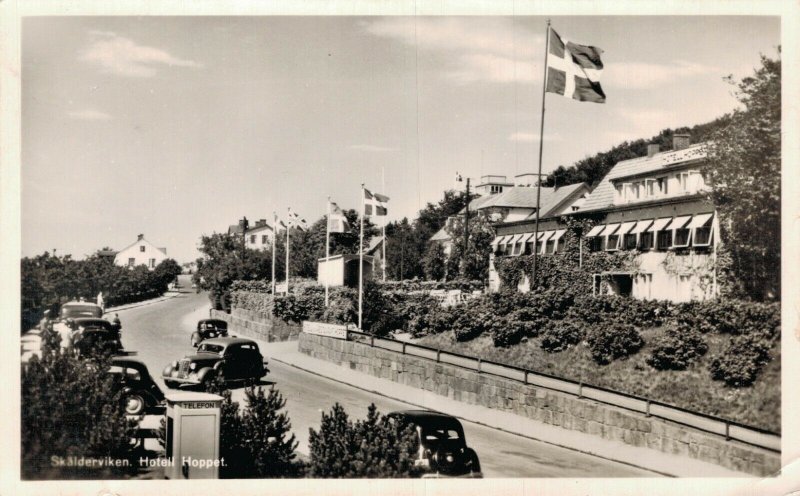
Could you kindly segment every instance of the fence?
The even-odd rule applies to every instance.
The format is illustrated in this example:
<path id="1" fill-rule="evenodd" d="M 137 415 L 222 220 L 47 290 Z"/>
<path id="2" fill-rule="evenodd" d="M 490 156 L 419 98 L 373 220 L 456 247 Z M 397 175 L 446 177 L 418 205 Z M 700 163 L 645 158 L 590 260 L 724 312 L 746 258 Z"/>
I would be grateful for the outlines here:
<path id="1" fill-rule="evenodd" d="M 379 337 L 353 330 L 347 330 L 347 340 L 367 343 L 373 347 L 460 367 L 480 373 L 493 375 L 588 399 L 682 424 L 702 431 L 724 436 L 726 440 L 734 440 L 779 453 L 782 445 L 780 434 L 766 430 L 747 426 L 742 424 L 636 396 L 545 374 L 514 366 L 490 361 L 411 343 Z"/>

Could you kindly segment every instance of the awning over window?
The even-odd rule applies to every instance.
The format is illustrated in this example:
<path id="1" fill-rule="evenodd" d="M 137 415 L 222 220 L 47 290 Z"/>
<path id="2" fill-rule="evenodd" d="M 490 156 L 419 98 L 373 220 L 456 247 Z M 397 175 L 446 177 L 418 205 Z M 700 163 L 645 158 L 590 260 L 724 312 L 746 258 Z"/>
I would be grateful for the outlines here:
<path id="1" fill-rule="evenodd" d="M 594 226 L 586 235 L 586 237 L 594 237 L 598 236 L 605 226 L 601 224 Z"/>
<path id="2" fill-rule="evenodd" d="M 565 233 L 566 232 L 565 228 L 560 230 L 556 230 L 552 237 L 551 241 L 558 242 Z"/>
<path id="3" fill-rule="evenodd" d="M 673 218 L 662 218 L 660 219 L 656 219 L 653 223 L 652 227 L 650 227 L 649 231 L 653 232 L 657 232 L 663 230 L 667 224 L 669 224 L 672 219 Z"/>
<path id="4" fill-rule="evenodd" d="M 502 235 L 504 236 L 496 236 L 492 242 L 492 247 L 496 250 L 499 245 L 507 243 L 505 242 L 512 236 L 506 235 Z"/>
<path id="5" fill-rule="evenodd" d="M 698 214 L 693 217 L 689 226 L 692 229 L 706 226 L 711 220 L 714 214 L 710 213 L 704 214 Z"/>
<path id="6" fill-rule="evenodd" d="M 666 229 L 671 230 L 684 228 L 683 227 L 687 224 L 691 218 L 691 216 L 678 216 L 680 217 L 675 217 Z"/>
<path id="7" fill-rule="evenodd" d="M 545 231 L 540 241 L 543 243 L 547 241 L 554 233 L 556 231 L 549 230 L 551 231 Z"/>
<path id="8" fill-rule="evenodd" d="M 642 220 L 637 222 L 635 227 L 634 228 L 631 232 L 631 234 L 639 234 L 646 231 L 653 221 L 652 219 L 647 219 L 649 220 Z"/>
<path id="9" fill-rule="evenodd" d="M 525 234 L 521 234 L 511 235 L 511 239 L 510 239 L 506 242 L 512 246 L 512 247 L 516 245 Z"/>
<path id="10" fill-rule="evenodd" d="M 611 224 L 607 225 L 600 235 L 603 236 L 608 236 L 614 234 L 620 226 L 619 222 L 614 224 Z"/>
<path id="11" fill-rule="evenodd" d="M 531 232 L 532 233 L 526 233 L 522 238 L 520 241 L 523 243 L 527 243 L 528 241 L 532 239 L 535 233 Z"/>
<path id="12" fill-rule="evenodd" d="M 628 234 L 631 229 L 636 225 L 636 224 L 635 220 L 630 222 L 626 222 L 621 224 L 619 231 L 616 233 L 619 235 L 623 235 Z"/>

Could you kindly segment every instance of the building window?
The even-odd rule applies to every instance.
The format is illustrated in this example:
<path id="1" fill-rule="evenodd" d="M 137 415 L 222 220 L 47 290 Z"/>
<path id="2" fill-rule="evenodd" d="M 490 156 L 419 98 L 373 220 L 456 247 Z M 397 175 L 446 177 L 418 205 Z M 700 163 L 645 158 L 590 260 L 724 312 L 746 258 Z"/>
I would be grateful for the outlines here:
<path id="1" fill-rule="evenodd" d="M 615 251 L 619 249 L 619 235 L 608 235 L 607 238 L 606 247 L 606 251 Z"/>
<path id="2" fill-rule="evenodd" d="M 135 263 L 135 258 L 132 257 L 128 259 L 128 265 L 129 267 L 133 267 Z"/>
<path id="3" fill-rule="evenodd" d="M 674 236 L 673 247 L 676 248 L 686 247 L 689 245 L 690 235 L 690 229 L 686 228 L 679 229 L 674 229 Z"/>
<path id="4" fill-rule="evenodd" d="M 595 252 L 600 251 L 602 250 L 602 246 L 603 238 L 598 236 L 590 238 L 589 239 L 589 248 L 591 252 Z"/>
<path id="5" fill-rule="evenodd" d="M 140 252 L 145 252 L 145 248 L 146 249 L 144 245 L 140 245 Z"/>
<path id="6" fill-rule="evenodd" d="M 657 244 L 657 250 L 666 250 L 670 248 L 672 244 L 672 232 L 664 230 L 665 231 L 659 231 L 656 238 Z"/>
<path id="7" fill-rule="evenodd" d="M 639 236 L 639 241 L 638 248 L 642 251 L 646 251 L 650 250 L 653 246 L 653 236 L 654 238 L 653 232 L 649 231 L 645 231 L 647 232 L 642 232 Z"/>
<path id="8" fill-rule="evenodd" d="M 678 174 L 678 179 L 679 183 L 680 191 L 684 193 L 690 193 L 689 182 L 689 178 L 690 174 L 687 172 L 683 172 Z"/>
<path id="9" fill-rule="evenodd" d="M 250 242 L 251 244 L 255 244 L 256 242 L 256 235 L 251 235 L 250 238 Z"/>
<path id="10" fill-rule="evenodd" d="M 545 249 L 545 253 L 547 254 L 551 254 L 555 253 L 555 243 L 553 240 L 549 240 L 546 242 Z"/>
<path id="11" fill-rule="evenodd" d="M 267 235 L 262 235 L 262 238 L 261 243 L 263 244 L 267 244 L 267 237 L 268 239 Z"/>
<path id="12" fill-rule="evenodd" d="M 623 191 L 623 186 L 621 185 L 616 185 L 615 188 L 615 192 L 616 202 L 619 203 L 623 201 L 624 200 Z"/>
<path id="13" fill-rule="evenodd" d="M 693 238 L 693 246 L 707 246 L 711 245 L 711 226 L 707 226 L 705 227 L 701 227 L 695 228 Z"/>
<path id="14" fill-rule="evenodd" d="M 668 194 L 668 181 L 666 177 L 662 177 L 656 179 L 658 194 L 660 195 L 664 195 Z"/>
<path id="15" fill-rule="evenodd" d="M 624 249 L 628 250 L 632 250 L 636 249 L 637 245 L 637 235 L 635 234 L 626 234 L 624 237 Z"/>
<path id="16" fill-rule="evenodd" d="M 149 261 L 149 267 L 151 268 L 155 268 L 156 262 L 155 258 L 150 258 Z"/>

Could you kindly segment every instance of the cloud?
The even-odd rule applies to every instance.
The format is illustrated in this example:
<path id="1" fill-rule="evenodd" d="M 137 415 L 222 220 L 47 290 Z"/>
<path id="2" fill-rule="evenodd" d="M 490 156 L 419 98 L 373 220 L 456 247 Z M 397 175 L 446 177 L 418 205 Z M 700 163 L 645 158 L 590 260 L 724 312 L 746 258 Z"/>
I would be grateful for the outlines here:
<path id="1" fill-rule="evenodd" d="M 95 121 L 100 120 L 108 120 L 112 119 L 112 116 L 106 113 L 99 111 L 91 109 L 83 109 L 85 110 L 73 111 L 68 113 L 69 118 L 77 120 L 91 120 Z"/>
<path id="2" fill-rule="evenodd" d="M 394 151 L 395 148 L 384 147 L 366 144 L 358 144 L 354 145 L 350 145 L 348 149 L 368 152 L 385 152 Z"/>
<path id="3" fill-rule="evenodd" d="M 544 36 L 533 34 L 508 18 L 430 18 L 388 17 L 362 22 L 362 28 L 372 35 L 401 42 L 410 46 L 417 46 L 421 50 L 437 52 L 445 56 L 447 62 L 443 72 L 444 76 L 460 84 L 483 82 L 508 83 L 513 82 L 530 83 L 540 80 L 533 62 L 542 51 Z"/>
<path id="4" fill-rule="evenodd" d="M 686 78 L 711 74 L 722 76 L 724 72 L 718 67 L 680 60 L 665 64 L 657 64 L 634 62 L 623 62 L 607 64 L 600 79 L 601 84 L 632 89 L 646 89 L 671 83 L 678 79 Z"/>
<path id="5" fill-rule="evenodd" d="M 203 65 L 190 60 L 180 59 L 161 49 L 137 44 L 132 40 L 107 31 L 90 31 L 91 43 L 79 56 L 80 60 L 97 65 L 103 72 L 128 77 L 151 77 L 155 75 L 159 67 L 172 66 L 199 68 Z"/>
<path id="6" fill-rule="evenodd" d="M 528 143 L 539 143 L 539 133 L 521 132 L 515 132 L 508 136 L 508 140 L 510 141 Z M 551 134 L 545 133 L 543 139 L 547 142 L 557 141 L 561 141 L 561 137 L 557 134 Z"/>

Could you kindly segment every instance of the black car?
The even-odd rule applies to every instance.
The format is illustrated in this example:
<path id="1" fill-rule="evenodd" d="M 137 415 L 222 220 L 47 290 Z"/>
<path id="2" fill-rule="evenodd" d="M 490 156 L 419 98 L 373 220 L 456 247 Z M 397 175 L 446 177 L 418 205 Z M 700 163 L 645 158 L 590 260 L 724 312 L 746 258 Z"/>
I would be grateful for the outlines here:
<path id="1" fill-rule="evenodd" d="M 170 388 L 176 388 L 182 385 L 202 385 L 218 377 L 226 383 L 230 382 L 245 381 L 254 382 L 266 375 L 269 371 L 256 343 L 250 339 L 227 337 L 206 339 L 198 346 L 197 353 L 176 361 L 169 365 L 163 370 L 162 375 L 166 386 Z"/>
<path id="2" fill-rule="evenodd" d="M 85 355 L 93 351 L 97 351 L 115 353 L 121 352 L 123 348 L 121 341 L 120 326 L 101 318 L 77 318 L 75 319 L 67 319 L 66 324 L 72 329 L 71 336 L 71 342 L 73 347 L 79 355 Z"/>
<path id="3" fill-rule="evenodd" d="M 163 392 L 153 380 L 145 364 L 138 360 L 126 357 L 112 357 L 109 373 L 113 375 L 115 380 L 115 386 L 122 390 L 122 405 L 127 415 L 162 414 L 164 398 Z"/>
<path id="4" fill-rule="evenodd" d="M 228 324 L 226 321 L 219 319 L 205 319 L 198 321 L 196 331 L 191 334 L 191 345 L 196 348 L 203 340 L 219 337 L 228 337 Z"/>
<path id="5" fill-rule="evenodd" d="M 467 477 L 482 478 L 479 459 L 477 453 L 466 445 L 463 428 L 458 419 L 448 415 L 430 411 L 420 410 L 407 410 L 390 413 L 389 417 L 396 421 L 412 424 L 416 429 L 418 440 L 418 457 L 415 461 L 415 465 L 425 471 L 423 478 L 432 477 Z"/>

